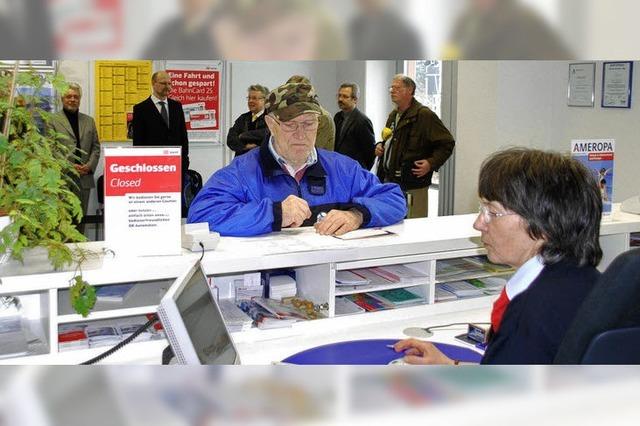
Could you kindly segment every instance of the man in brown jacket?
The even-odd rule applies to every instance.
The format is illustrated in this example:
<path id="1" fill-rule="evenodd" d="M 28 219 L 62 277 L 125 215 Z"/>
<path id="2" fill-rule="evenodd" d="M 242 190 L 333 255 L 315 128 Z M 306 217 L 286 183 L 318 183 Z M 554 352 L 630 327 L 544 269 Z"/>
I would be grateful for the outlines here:
<path id="1" fill-rule="evenodd" d="M 390 138 L 376 145 L 376 155 L 381 158 L 378 170 L 378 175 L 381 181 L 399 183 L 406 196 L 409 210 L 408 218 L 426 217 L 428 201 L 427 196 L 432 174 L 442 166 L 452 153 L 455 143 L 454 138 L 436 114 L 427 107 L 418 102 L 414 97 L 416 85 L 410 77 L 398 73 L 393 79 L 390 88 L 391 100 L 396 106 L 387 119 L 386 125 L 392 132 Z"/>

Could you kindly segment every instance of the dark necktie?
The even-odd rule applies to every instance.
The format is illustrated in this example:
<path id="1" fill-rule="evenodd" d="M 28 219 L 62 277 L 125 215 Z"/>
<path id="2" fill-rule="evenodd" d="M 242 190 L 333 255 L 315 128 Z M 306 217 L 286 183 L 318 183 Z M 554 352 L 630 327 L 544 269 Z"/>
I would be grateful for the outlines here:
<path id="1" fill-rule="evenodd" d="M 339 131 L 339 136 L 341 139 L 344 135 L 344 131 L 347 126 L 347 123 L 349 119 L 349 116 L 343 113 L 343 118 Z"/>
<path id="2" fill-rule="evenodd" d="M 165 106 L 165 102 L 164 101 L 160 101 L 159 103 L 161 107 L 161 111 L 160 112 L 163 119 L 168 128 L 169 126 L 169 119 L 167 110 Z"/>

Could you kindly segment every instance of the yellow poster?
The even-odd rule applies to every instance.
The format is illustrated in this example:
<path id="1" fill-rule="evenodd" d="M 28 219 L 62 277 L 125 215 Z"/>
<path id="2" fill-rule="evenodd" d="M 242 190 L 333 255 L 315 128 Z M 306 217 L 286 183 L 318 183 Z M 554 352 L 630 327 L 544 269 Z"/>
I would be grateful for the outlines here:
<path id="1" fill-rule="evenodd" d="M 133 106 L 148 97 L 151 92 L 152 61 L 143 60 L 134 60 L 132 61 L 95 61 L 95 78 L 96 86 L 95 101 L 96 121 L 101 141 L 120 142 L 127 141 L 127 113 L 132 114 Z"/>

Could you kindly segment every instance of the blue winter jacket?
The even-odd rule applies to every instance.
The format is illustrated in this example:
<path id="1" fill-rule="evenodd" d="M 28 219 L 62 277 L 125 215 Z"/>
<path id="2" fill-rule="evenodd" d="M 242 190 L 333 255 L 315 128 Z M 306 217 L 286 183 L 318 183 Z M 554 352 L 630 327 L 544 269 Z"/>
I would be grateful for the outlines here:
<path id="1" fill-rule="evenodd" d="M 382 184 L 375 175 L 365 170 L 355 161 L 350 158 L 334 152 L 318 149 L 318 162 L 307 168 L 300 183 L 281 168 L 270 152 L 266 142 L 260 147 L 234 159 L 231 164 L 214 173 L 193 201 L 189 209 L 188 223 L 209 222 L 209 229 L 225 236 L 254 236 L 281 230 L 282 216 L 281 202 L 290 195 L 295 195 L 307 201 L 312 212 L 311 218 L 304 222 L 303 226 L 313 225 L 319 212 L 328 212 L 332 209 L 347 210 L 354 208 L 363 214 L 362 227 L 387 226 L 400 221 L 406 216 L 406 202 L 400 187 L 395 184 Z"/>

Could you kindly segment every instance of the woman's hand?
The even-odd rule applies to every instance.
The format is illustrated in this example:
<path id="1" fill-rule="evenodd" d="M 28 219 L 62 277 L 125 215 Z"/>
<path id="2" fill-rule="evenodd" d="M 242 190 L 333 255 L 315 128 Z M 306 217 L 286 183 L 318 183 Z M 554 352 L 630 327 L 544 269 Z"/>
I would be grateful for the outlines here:
<path id="1" fill-rule="evenodd" d="M 394 349 L 396 352 L 400 352 L 404 351 L 405 354 L 404 361 L 409 364 L 444 365 L 454 365 L 455 362 L 442 353 L 436 346 L 429 342 L 411 338 L 399 341 L 394 345 Z"/>

